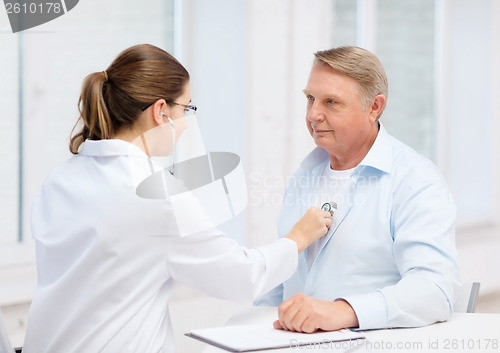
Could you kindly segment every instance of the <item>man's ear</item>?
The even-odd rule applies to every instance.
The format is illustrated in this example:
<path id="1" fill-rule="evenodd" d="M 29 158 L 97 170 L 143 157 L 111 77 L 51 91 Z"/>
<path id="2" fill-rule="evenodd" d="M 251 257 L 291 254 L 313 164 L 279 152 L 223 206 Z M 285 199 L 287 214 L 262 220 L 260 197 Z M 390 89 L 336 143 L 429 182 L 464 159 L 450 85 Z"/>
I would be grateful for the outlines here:
<path id="1" fill-rule="evenodd" d="M 371 106 L 370 120 L 376 121 L 378 116 L 380 115 L 384 107 L 386 102 L 386 98 L 384 95 L 380 94 L 376 96 L 375 97 Z"/>

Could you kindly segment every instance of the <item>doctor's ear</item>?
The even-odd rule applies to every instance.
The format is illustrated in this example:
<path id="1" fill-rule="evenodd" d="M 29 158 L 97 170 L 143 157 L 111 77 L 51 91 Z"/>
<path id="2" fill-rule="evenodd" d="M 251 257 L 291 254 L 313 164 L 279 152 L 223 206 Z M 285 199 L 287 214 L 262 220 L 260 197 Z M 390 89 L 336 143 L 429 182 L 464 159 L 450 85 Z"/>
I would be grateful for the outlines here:
<path id="1" fill-rule="evenodd" d="M 151 112 L 152 112 L 153 119 L 156 125 L 161 125 L 165 123 L 165 120 L 168 116 L 168 109 L 169 109 L 168 105 L 164 99 L 159 100 L 153 104 Z"/>

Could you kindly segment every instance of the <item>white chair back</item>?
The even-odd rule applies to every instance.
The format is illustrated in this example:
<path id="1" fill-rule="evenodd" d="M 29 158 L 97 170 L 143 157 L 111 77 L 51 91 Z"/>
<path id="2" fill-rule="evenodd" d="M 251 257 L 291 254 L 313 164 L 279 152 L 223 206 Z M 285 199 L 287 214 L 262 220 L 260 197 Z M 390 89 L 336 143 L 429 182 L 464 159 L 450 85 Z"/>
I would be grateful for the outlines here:
<path id="1" fill-rule="evenodd" d="M 472 313 L 475 311 L 475 307 L 480 287 L 480 282 L 473 282 L 471 283 L 464 283 L 461 288 L 456 294 L 456 300 L 454 306 L 454 312 L 465 313 Z"/>

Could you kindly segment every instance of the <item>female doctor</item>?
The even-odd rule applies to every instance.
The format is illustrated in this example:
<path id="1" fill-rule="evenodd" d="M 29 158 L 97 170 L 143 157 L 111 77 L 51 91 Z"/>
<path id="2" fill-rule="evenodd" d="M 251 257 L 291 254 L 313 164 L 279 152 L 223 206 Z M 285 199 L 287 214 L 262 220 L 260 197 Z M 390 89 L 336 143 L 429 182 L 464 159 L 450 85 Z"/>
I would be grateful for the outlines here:
<path id="1" fill-rule="evenodd" d="M 265 246 L 253 249 L 244 248 L 214 229 L 191 236 L 173 236 L 176 222 L 168 196 L 162 199 L 139 198 L 131 178 L 131 169 L 149 171 L 152 145 L 142 143 L 144 134 L 158 127 L 166 131 L 184 118 L 185 113 L 196 108 L 190 104 L 189 74 L 179 62 L 163 50 L 150 45 L 138 45 L 123 51 L 105 71 L 91 74 L 84 80 L 79 102 L 81 129 L 71 138 L 70 149 L 74 156 L 57 168 L 45 181 L 32 206 L 32 233 L 36 243 L 38 279 L 37 288 L 30 310 L 23 353 L 96 352 L 174 352 L 173 338 L 168 309 L 169 299 L 175 281 L 180 281 L 196 289 L 220 298 L 237 301 L 250 301 L 289 278 L 296 268 L 298 254 L 314 241 L 325 234 L 331 223 L 331 213 L 315 208 L 310 208 L 285 237 Z M 175 131 L 183 131 L 180 122 Z"/>

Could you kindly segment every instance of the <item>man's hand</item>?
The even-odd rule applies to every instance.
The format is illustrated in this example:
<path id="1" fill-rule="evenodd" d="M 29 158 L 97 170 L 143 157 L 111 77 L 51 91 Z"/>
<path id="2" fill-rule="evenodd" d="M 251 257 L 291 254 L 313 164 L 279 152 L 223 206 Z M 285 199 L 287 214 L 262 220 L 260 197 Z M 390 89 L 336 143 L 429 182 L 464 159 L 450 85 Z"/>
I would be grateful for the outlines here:
<path id="1" fill-rule="evenodd" d="M 275 329 L 282 329 L 292 331 L 308 333 L 312 333 L 318 330 L 331 331 L 347 328 L 358 327 L 359 325 L 356 314 L 350 305 L 345 300 L 335 301 L 324 301 L 302 294 L 298 294 L 283 302 L 278 309 L 279 315 L 279 319 L 273 323 Z"/>

